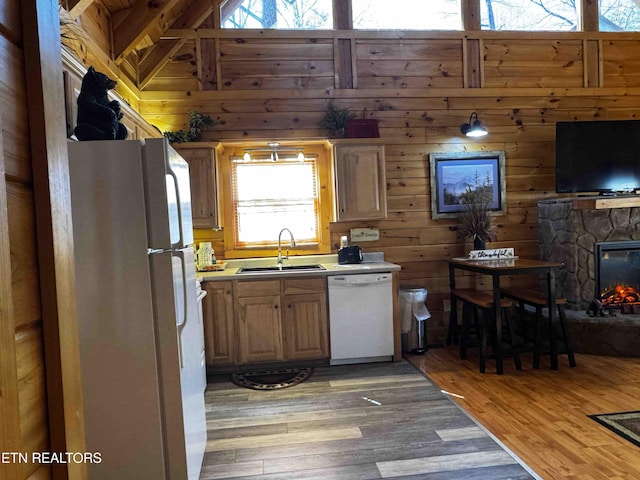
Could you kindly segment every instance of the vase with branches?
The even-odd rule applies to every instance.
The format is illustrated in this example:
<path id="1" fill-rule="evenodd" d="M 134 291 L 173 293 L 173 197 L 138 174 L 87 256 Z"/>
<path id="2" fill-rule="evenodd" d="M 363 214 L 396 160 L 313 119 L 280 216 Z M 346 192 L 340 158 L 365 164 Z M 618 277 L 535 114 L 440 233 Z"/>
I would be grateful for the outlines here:
<path id="1" fill-rule="evenodd" d="M 490 206 L 492 198 L 492 186 L 486 183 L 480 183 L 477 178 L 473 185 L 467 186 L 461 200 L 464 207 L 460 214 L 460 225 L 457 230 L 460 236 L 466 239 L 471 238 L 474 243 L 474 249 L 479 250 L 484 249 L 487 241 L 491 242 L 497 239 L 491 224 Z"/>

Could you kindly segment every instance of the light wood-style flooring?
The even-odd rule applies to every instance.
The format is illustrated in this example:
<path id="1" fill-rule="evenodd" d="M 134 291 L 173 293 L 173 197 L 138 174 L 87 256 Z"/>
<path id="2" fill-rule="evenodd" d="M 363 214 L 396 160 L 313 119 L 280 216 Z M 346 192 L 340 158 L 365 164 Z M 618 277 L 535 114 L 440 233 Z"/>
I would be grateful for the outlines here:
<path id="1" fill-rule="evenodd" d="M 347 366 L 317 367 L 312 377 L 300 385 L 276 391 L 256 391 L 234 386 L 226 376 L 217 376 L 206 391 L 208 439 L 201 479 L 250 479 L 333 480 L 400 479 L 470 480 L 529 479 L 536 478 L 482 428 L 407 361 Z"/>
<path id="2" fill-rule="evenodd" d="M 478 372 L 478 360 L 471 351 L 467 360 L 459 360 L 457 347 L 431 348 L 424 356 L 409 356 L 409 360 L 420 368 L 442 389 L 451 393 L 451 397 L 540 476 L 546 480 L 636 480 L 640 479 L 640 448 L 614 434 L 586 415 L 640 410 L 640 358 L 618 358 L 576 354 L 577 368 L 569 368 L 566 357 L 562 354 L 558 371 L 549 370 L 548 359 L 543 359 L 540 371 L 532 369 L 531 356 L 523 355 L 523 371 L 516 371 L 511 361 L 505 360 L 505 375 L 496 375 L 494 362 L 489 361 L 485 375 Z"/>

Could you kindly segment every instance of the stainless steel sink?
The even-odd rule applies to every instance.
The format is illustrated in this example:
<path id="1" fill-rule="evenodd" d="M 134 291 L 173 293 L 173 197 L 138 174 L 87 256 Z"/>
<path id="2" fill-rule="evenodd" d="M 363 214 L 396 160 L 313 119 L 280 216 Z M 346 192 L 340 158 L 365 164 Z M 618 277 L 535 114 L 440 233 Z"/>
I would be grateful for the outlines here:
<path id="1" fill-rule="evenodd" d="M 280 266 L 276 265 L 274 266 L 252 267 L 242 267 L 237 270 L 236 274 L 249 273 L 271 273 L 281 271 L 310 271 L 325 270 L 325 267 L 319 264 L 312 264 L 308 265 L 288 265 Z"/>

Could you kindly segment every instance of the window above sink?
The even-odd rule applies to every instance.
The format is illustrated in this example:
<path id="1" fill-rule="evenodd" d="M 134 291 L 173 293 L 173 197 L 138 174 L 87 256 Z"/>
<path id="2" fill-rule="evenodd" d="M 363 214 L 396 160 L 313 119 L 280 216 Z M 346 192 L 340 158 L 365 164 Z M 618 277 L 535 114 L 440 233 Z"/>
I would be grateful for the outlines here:
<path id="1" fill-rule="evenodd" d="M 278 233 L 285 226 L 293 232 L 297 246 L 288 250 L 291 257 L 303 255 L 329 253 L 331 249 L 329 230 L 329 222 L 332 217 L 333 195 L 330 154 L 325 144 L 298 142 L 294 145 L 304 152 L 303 162 L 296 154 L 279 153 L 274 162 L 270 157 L 259 154 L 261 144 L 250 143 L 226 144 L 223 154 L 219 157 L 220 183 L 229 187 L 221 189 L 220 198 L 224 220 L 224 259 L 245 258 L 249 255 L 253 257 L 269 257 L 275 255 L 278 242 Z M 290 149 L 292 144 L 283 141 L 283 150 Z M 252 152 L 248 159 L 243 155 L 248 150 Z"/>

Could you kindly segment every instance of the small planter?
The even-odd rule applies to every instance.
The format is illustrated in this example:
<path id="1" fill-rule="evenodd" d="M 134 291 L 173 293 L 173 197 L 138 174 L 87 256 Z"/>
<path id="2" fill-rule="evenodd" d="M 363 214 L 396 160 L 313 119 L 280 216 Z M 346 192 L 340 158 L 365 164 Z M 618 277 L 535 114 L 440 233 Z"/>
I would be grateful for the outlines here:
<path id="1" fill-rule="evenodd" d="M 346 135 L 346 128 L 349 121 L 355 117 L 354 113 L 350 111 L 348 107 L 336 107 L 331 100 L 325 110 L 324 115 L 320 123 L 321 128 L 327 131 L 329 138 L 344 138 Z"/>
<path id="2" fill-rule="evenodd" d="M 366 119 L 367 111 L 365 108 L 363 114 L 363 118 L 359 119 L 352 119 L 348 120 L 346 128 L 348 138 L 379 138 L 378 119 Z"/>

